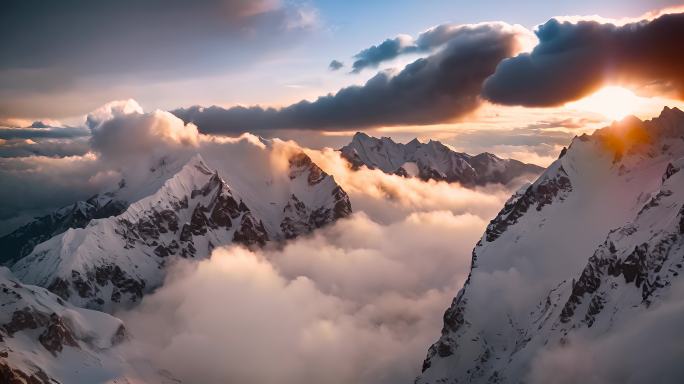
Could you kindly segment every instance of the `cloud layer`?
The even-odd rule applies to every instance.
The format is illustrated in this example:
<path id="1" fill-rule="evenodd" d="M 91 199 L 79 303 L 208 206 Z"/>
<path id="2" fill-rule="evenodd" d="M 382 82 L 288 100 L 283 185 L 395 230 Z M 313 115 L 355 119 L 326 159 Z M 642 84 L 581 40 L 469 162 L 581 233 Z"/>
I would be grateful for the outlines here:
<path id="1" fill-rule="evenodd" d="M 482 94 L 491 101 L 502 104 L 532 106 L 555 106 L 584 97 L 607 83 L 632 85 L 645 88 L 657 88 L 661 91 L 669 91 L 679 98 L 684 98 L 684 75 L 680 63 L 684 62 L 684 51 L 677 48 L 673 36 L 684 36 L 684 14 L 666 14 L 652 20 L 645 20 L 620 26 L 596 21 L 561 22 L 555 19 L 549 20 L 536 31 L 540 43 L 529 53 L 522 53 L 517 56 L 502 61 L 492 76 L 485 81 Z"/>
<path id="2" fill-rule="evenodd" d="M 453 120 L 476 109 L 480 104 L 479 94 L 483 80 L 490 75 L 501 60 L 520 51 L 519 29 L 503 24 L 484 25 L 472 30 L 465 30 L 450 39 L 444 49 L 426 58 L 420 59 L 408 65 L 396 75 L 381 71 L 362 86 L 352 86 L 342 89 L 335 94 L 319 97 L 315 102 L 303 101 L 281 109 L 254 107 L 234 107 L 230 109 L 193 107 L 173 111 L 185 121 L 195 123 L 203 133 L 234 134 L 244 132 L 258 132 L 264 130 L 287 129 L 332 130 L 388 125 L 423 124 Z"/>
<path id="3" fill-rule="evenodd" d="M 358 210 L 350 219 L 341 221 L 310 236 L 290 242 L 281 249 L 268 249 L 257 253 L 234 247 L 216 250 L 211 259 L 195 264 L 178 264 L 161 290 L 144 299 L 140 307 L 122 315 L 134 338 L 134 347 L 151 357 L 153 363 L 184 380 L 211 383 L 238 382 L 265 383 L 388 383 L 409 382 L 418 374 L 425 347 L 437 337 L 443 311 L 467 275 L 472 245 L 479 237 L 487 221 L 475 215 L 438 211 L 408 213 L 390 223 L 383 223 Z M 392 205 L 376 201 L 387 210 Z"/>

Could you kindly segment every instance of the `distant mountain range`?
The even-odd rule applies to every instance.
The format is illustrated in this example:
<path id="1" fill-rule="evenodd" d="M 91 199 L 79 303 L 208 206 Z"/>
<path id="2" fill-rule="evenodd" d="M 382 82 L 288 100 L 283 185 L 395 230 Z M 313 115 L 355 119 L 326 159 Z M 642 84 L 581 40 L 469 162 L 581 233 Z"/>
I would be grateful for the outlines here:
<path id="1" fill-rule="evenodd" d="M 490 153 L 482 153 L 474 156 L 454 151 L 438 141 L 431 140 L 427 143 L 421 143 L 416 138 L 406 144 L 394 142 L 390 137 L 375 138 L 361 132 L 357 132 L 350 143 L 340 149 L 342 156 L 351 163 L 353 168 L 357 169 L 362 166 L 372 169 L 378 169 L 389 174 L 395 174 L 406 177 L 415 177 L 425 180 L 438 180 L 450 182 L 456 182 L 469 187 L 495 183 L 506 184 L 523 175 L 531 175 L 535 176 L 541 173 L 543 168 L 533 164 L 528 164 L 512 159 L 502 159 Z"/>
<path id="2" fill-rule="evenodd" d="M 658 118 L 643 122 L 632 117 L 589 135 L 576 137 L 568 149 L 533 183 L 512 196 L 489 226 L 474 250 L 469 278 L 445 314 L 441 338 L 429 349 L 418 383 L 517 383 L 526 381 L 533 359 L 544 351 L 566 345 L 575 337 L 591 340 L 609 335 L 666 300 L 673 284 L 681 281 L 684 250 L 684 111 L 665 108 Z M 657 340 L 650 344 L 632 346 L 646 351 L 658 349 Z M 622 368 L 623 375 L 643 368 L 634 366 Z M 648 334 L 656 335 L 659 329 L 648 329 Z"/>
<path id="3" fill-rule="evenodd" d="M 673 284 L 680 282 L 684 259 L 684 111 L 666 108 L 657 118 L 645 122 L 631 117 L 588 135 L 579 136 L 532 184 L 525 185 L 506 202 L 473 249 L 471 274 L 445 314 L 441 338 L 430 347 L 417 383 L 518 383 L 527 379 L 533 359 L 547 348 L 561 347 L 578 335 L 588 339 L 604 337 L 666 300 Z M 139 303 L 143 296 L 163 284 L 167 263 L 176 258 L 205 259 L 217 245 L 238 244 L 253 248 L 300 236 L 352 214 L 351 204 L 345 191 L 303 152 L 287 153 L 282 163 L 274 162 L 274 142 L 262 139 L 259 143 L 242 143 L 227 153 L 223 148 L 173 160 L 161 159 L 137 184 L 124 178 L 116 188 L 41 217 L 1 239 L 4 260 L 12 269 L 0 267 L 0 382 L 38 383 L 121 380 L 169 383 L 178 382 L 165 372 L 132 370 L 115 346 L 128 336 L 121 320 L 107 314 Z M 486 154 L 474 156 L 458 153 L 437 142 L 398 144 L 387 138 L 378 139 L 359 133 L 340 152 L 356 167 L 365 166 L 405 176 L 458 182 L 468 186 L 509 182 L 522 175 L 539 171 L 539 167 Z"/>

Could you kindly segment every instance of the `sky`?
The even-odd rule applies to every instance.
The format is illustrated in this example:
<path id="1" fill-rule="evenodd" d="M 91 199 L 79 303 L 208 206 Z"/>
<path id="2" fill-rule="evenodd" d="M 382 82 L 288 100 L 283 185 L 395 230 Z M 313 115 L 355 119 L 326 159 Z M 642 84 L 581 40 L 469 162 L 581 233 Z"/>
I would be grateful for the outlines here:
<path id="1" fill-rule="evenodd" d="M 88 115 L 115 100 L 138 111 L 169 111 L 187 123 L 194 123 L 201 134 L 238 136 L 246 132 L 295 141 L 308 148 L 341 148 L 357 130 L 406 142 L 414 138 L 439 140 L 456 150 L 473 154 L 487 152 L 544 166 L 551 163 L 576 134 L 589 133 L 631 113 L 643 119 L 657 116 L 664 106 L 684 108 L 683 50 L 672 47 L 670 37 L 684 34 L 682 2 L 663 0 L 497 2 L 493 1 L 365 1 L 209 0 L 195 3 L 182 0 L 63 1 L 9 0 L 0 15 L 0 143 L 1 181 L 18 185 L 1 196 L 9 203 L 0 208 L 0 220 L 16 216 L 18 210 L 44 209 L 67 202 L 68 193 L 43 196 L 27 180 L 37 177 L 33 167 L 73 163 L 98 153 Z M 84 169 L 61 165 L 55 174 L 72 175 Z"/>
<path id="2" fill-rule="evenodd" d="M 349 85 L 362 84 L 379 70 L 374 68 L 355 74 L 348 74 L 354 55 L 363 49 L 399 34 L 416 35 L 433 26 L 445 23 L 463 24 L 487 21 L 502 21 L 531 29 L 557 15 L 599 15 L 610 18 L 636 17 L 652 10 L 677 5 L 678 1 L 535 1 L 519 2 L 477 1 L 337 1 L 212 0 L 194 4 L 180 0 L 168 1 L 121 2 L 93 1 L 87 3 L 71 0 L 46 4 L 37 0 L 11 1 L 5 3 L 6 12 L 0 15 L 1 40 L 6 52 L 0 60 L 0 116 L 4 119 L 61 119 L 72 122 L 110 100 L 133 98 L 147 109 L 172 109 L 194 105 L 217 105 L 227 107 L 239 105 L 283 106 L 304 99 L 311 100 Z M 379 69 L 400 68 L 418 56 L 383 63 Z M 327 66 L 334 59 L 347 65 L 331 72 Z"/>

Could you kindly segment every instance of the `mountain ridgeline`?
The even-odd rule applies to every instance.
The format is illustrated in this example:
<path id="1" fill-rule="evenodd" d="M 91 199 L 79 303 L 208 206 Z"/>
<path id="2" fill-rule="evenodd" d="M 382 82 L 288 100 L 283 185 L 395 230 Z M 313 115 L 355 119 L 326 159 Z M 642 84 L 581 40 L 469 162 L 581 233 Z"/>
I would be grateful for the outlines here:
<path id="1" fill-rule="evenodd" d="M 421 143 L 416 138 L 406 144 L 394 142 L 390 137 L 375 138 L 361 132 L 357 132 L 350 143 L 340 149 L 341 155 L 356 169 L 365 166 L 370 169 L 378 169 L 389 174 L 394 174 L 406 177 L 415 177 L 425 180 L 433 180 L 451 182 L 457 182 L 464 186 L 471 187 L 494 183 L 506 184 L 522 176 L 535 176 L 541 173 L 543 168 L 533 164 L 528 164 L 512 159 L 502 159 L 490 153 L 482 153 L 474 156 L 454 151 L 438 141 L 431 140 L 427 143 Z"/>
<path id="2" fill-rule="evenodd" d="M 175 257 L 194 259 L 207 258 L 215 247 L 238 243 L 247 247 L 260 247 L 270 240 L 277 241 L 296 237 L 351 214 L 351 205 L 347 195 L 331 176 L 325 173 L 303 153 L 295 153 L 289 157 L 286 171 L 274 178 L 271 172 L 260 174 L 250 171 L 238 172 L 239 162 L 214 169 L 199 154 L 192 157 L 175 173 L 169 176 L 155 192 L 129 204 L 123 211 L 103 218 L 93 217 L 87 225 L 69 227 L 34 247 L 29 254 L 12 265 L 11 270 L 22 282 L 43 286 L 75 305 L 110 312 L 116 308 L 129 306 L 140 301 L 145 293 L 161 285 L 164 277 L 164 266 Z M 268 157 L 270 151 L 253 146 L 252 154 Z M 231 186 L 227 180 L 234 180 Z"/>

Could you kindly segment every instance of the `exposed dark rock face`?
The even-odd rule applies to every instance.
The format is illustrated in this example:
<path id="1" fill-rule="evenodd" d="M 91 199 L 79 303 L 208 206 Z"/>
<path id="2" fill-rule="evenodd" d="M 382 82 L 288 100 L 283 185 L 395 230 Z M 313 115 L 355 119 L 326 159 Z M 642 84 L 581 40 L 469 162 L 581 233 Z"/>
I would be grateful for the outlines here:
<path id="1" fill-rule="evenodd" d="M 248 247 L 257 246 L 263 246 L 268 240 L 268 236 L 263 224 L 260 220 L 258 224 L 251 214 L 244 214 L 240 223 L 240 227 L 235 232 L 233 238 L 233 242 L 244 245 Z"/>
<path id="2" fill-rule="evenodd" d="M 673 233 L 660 237 L 655 243 L 643 243 L 635 247 L 632 252 L 625 256 L 620 257 L 614 244 L 610 239 L 605 242 L 589 260 L 578 281 L 573 284 L 571 294 L 564 306 L 560 315 L 560 322 L 565 323 L 571 322 L 574 318 L 577 308 L 588 299 L 590 300 L 584 322 L 590 327 L 593 323 L 594 319 L 601 311 L 605 302 L 601 288 L 608 283 L 611 277 L 615 278 L 622 277 L 625 284 L 632 284 L 641 290 L 641 295 L 643 302 L 648 304 L 651 297 L 655 291 L 665 286 L 665 274 L 669 271 L 663 270 L 663 266 L 671 255 L 671 251 L 676 244 L 681 241 L 681 235 Z M 627 226 L 615 232 L 623 236 L 628 236 L 636 232 L 635 228 Z"/>
<path id="3" fill-rule="evenodd" d="M 48 317 L 44 314 L 34 310 L 28 306 L 24 308 L 13 312 L 11 321 L 2 326 L 10 337 L 15 333 L 28 329 L 36 329 L 45 326 L 48 322 Z"/>
<path id="4" fill-rule="evenodd" d="M 308 184 L 312 186 L 317 184 L 329 176 L 319 166 L 312 162 L 309 156 L 302 152 L 300 152 L 290 157 L 289 162 L 290 173 L 289 174 L 290 179 L 293 179 L 304 173 L 308 172 L 307 179 Z"/>
<path id="5" fill-rule="evenodd" d="M 680 171 L 680 168 L 675 166 L 671 163 L 669 163 L 663 176 L 662 179 L 663 182 L 671 177 L 675 174 Z"/>
<path id="6" fill-rule="evenodd" d="M 333 222 L 340 218 L 348 217 L 352 212 L 350 202 L 347 194 L 338 185 L 331 193 L 333 201 L 332 207 L 328 206 L 319 207 L 318 209 L 312 210 L 308 207 L 293 194 L 285 207 L 283 211 L 285 216 L 280 226 L 285 238 L 290 239 L 309 232 Z"/>
<path id="7" fill-rule="evenodd" d="M 115 333 L 112 337 L 111 341 L 111 345 L 114 346 L 118 345 L 127 340 L 128 336 L 126 329 L 123 324 L 119 326 L 119 327 Z"/>
<path id="8" fill-rule="evenodd" d="M 311 224 L 309 219 L 311 214 L 309 210 L 304 203 L 299 200 L 293 193 L 284 209 L 285 217 L 280 225 L 282 231 L 287 239 L 295 238 L 299 233 L 307 233 L 311 231 Z"/>
<path id="9" fill-rule="evenodd" d="M 554 176 L 542 179 L 531 185 L 521 195 L 515 196 L 507 201 L 504 207 L 495 218 L 491 221 L 486 230 L 485 236 L 486 240 L 490 242 L 495 240 L 505 232 L 508 227 L 514 224 L 533 206 L 538 212 L 546 205 L 551 204 L 555 198 L 562 200 L 572 191 L 572 186 L 565 170 L 561 165 Z"/>
<path id="10" fill-rule="evenodd" d="M 185 258 L 197 256 L 197 249 L 193 239 L 194 236 L 205 236 L 209 231 L 221 228 L 229 231 L 234 225 L 233 220 L 239 220 L 241 215 L 251 216 L 250 210 L 242 201 L 238 202 L 233 196 L 228 187 L 216 172 L 211 172 L 204 167 L 200 167 L 203 174 L 212 175 L 208 182 L 199 188 L 191 191 L 190 196 L 185 196 L 172 204 L 173 209 L 166 209 L 159 211 L 153 208 L 138 217 L 138 221 L 132 222 L 123 218 L 119 220 L 124 229 L 120 234 L 126 239 L 128 248 L 133 248 L 142 243 L 149 246 L 154 246 L 154 255 L 163 258 L 173 255 L 179 255 Z M 179 218 L 181 212 L 190 208 L 190 201 L 194 201 L 201 197 L 210 199 L 206 202 L 196 202 L 190 216 L 190 221 L 180 225 Z M 254 231 L 252 241 L 257 243 L 265 242 L 265 238 L 259 237 L 258 231 Z M 245 227 L 243 231 L 249 232 L 250 221 L 243 219 Z M 169 241 L 168 236 L 161 236 L 172 233 L 173 237 Z"/>
<path id="11" fill-rule="evenodd" d="M 0 268 L 0 359 L 0 383 L 63 383 L 80 382 L 79 376 L 92 377 L 89 372 L 99 371 L 108 374 L 110 368 L 116 366 L 117 361 L 103 352 L 125 339 L 125 330 L 121 321 L 103 313 L 97 313 L 69 305 L 58 297 L 42 288 L 22 284 L 5 268 Z M 102 331 L 101 335 L 92 331 Z"/>
<path id="12" fill-rule="evenodd" d="M 308 206 L 293 193 L 283 209 L 284 217 L 280 224 L 281 231 L 286 239 L 291 239 L 314 230 L 341 218 L 351 215 L 351 204 L 345 191 L 339 186 L 335 185 L 326 204 L 316 208 Z M 319 184 L 328 179 L 332 181 L 332 177 L 319 168 L 307 155 L 301 153 L 292 156 L 289 161 L 290 169 L 289 178 L 294 179 L 302 175 L 306 175 L 308 185 L 313 186 Z"/>
<path id="13" fill-rule="evenodd" d="M 339 185 L 333 190 L 332 194 L 335 200 L 335 203 L 332 216 L 334 220 L 346 217 L 352 214 L 352 210 L 351 203 L 347 194 Z"/>
<path id="14" fill-rule="evenodd" d="M 7 384 L 52 384 L 54 383 L 39 367 L 34 373 L 27 373 L 15 368 L 13 368 L 6 362 L 0 360 L 0 383 Z"/>
<path id="15" fill-rule="evenodd" d="M 39 337 L 39 342 L 49 351 L 55 356 L 62 351 L 64 345 L 78 348 L 78 344 L 75 339 L 70 329 L 66 326 L 61 317 L 54 313 L 53 313 L 45 330 Z"/>
<path id="16" fill-rule="evenodd" d="M 127 208 L 128 204 L 122 201 L 114 199 L 111 195 L 100 196 L 96 195 L 85 201 L 80 201 L 60 209 L 50 214 L 35 219 L 29 223 L 0 238 L 0 264 L 9 265 L 30 253 L 36 245 L 71 228 L 83 228 L 93 219 L 115 216 L 121 213 Z"/>

